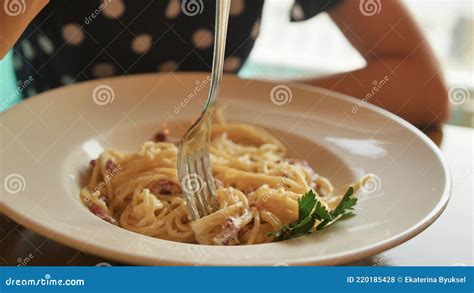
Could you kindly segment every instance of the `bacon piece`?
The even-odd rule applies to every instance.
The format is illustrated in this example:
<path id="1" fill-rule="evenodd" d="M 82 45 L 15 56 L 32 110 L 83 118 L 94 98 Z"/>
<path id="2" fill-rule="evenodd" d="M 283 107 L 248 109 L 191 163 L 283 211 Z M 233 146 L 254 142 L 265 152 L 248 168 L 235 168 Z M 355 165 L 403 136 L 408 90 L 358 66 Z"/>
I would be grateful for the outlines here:
<path id="1" fill-rule="evenodd" d="M 96 204 L 92 204 L 89 208 L 89 209 L 93 214 L 101 219 L 114 225 L 118 225 L 117 221 L 111 216 L 109 215 L 102 209 Z"/>
<path id="2" fill-rule="evenodd" d="M 107 160 L 105 167 L 107 172 L 110 173 L 112 173 L 118 166 L 111 160 Z"/>
<path id="3" fill-rule="evenodd" d="M 168 129 L 165 129 L 161 131 L 156 132 L 154 136 L 154 141 L 157 142 L 166 142 L 168 141 L 169 131 Z"/>
<path id="4" fill-rule="evenodd" d="M 238 227 L 233 219 L 234 218 L 227 218 L 225 222 L 222 231 L 215 236 L 213 240 L 216 245 L 235 245 L 239 244 L 239 238 L 238 240 L 240 228 Z"/>
<path id="5" fill-rule="evenodd" d="M 181 193 L 181 189 L 179 185 L 171 181 L 167 180 L 159 180 L 149 184 L 148 188 L 151 192 L 152 193 L 156 195 L 160 194 L 162 195 L 177 194 Z"/>
<path id="6" fill-rule="evenodd" d="M 309 166 L 308 162 L 304 160 L 294 159 L 286 159 L 286 163 L 287 162 L 292 165 L 295 165 L 305 167 L 309 167 Z"/>

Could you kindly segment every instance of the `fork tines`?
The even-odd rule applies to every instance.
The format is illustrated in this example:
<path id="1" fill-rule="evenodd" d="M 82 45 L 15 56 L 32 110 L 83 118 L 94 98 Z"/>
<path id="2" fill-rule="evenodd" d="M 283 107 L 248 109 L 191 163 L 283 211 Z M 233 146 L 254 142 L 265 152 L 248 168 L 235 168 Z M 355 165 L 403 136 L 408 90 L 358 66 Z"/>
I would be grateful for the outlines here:
<path id="1" fill-rule="evenodd" d="M 213 181 L 212 172 L 210 164 L 210 155 L 206 149 L 202 148 L 194 152 L 186 154 L 186 159 L 187 175 L 182 180 L 183 191 L 193 219 L 195 220 L 208 215 L 214 212 L 214 210 L 216 199 L 216 189 Z"/>

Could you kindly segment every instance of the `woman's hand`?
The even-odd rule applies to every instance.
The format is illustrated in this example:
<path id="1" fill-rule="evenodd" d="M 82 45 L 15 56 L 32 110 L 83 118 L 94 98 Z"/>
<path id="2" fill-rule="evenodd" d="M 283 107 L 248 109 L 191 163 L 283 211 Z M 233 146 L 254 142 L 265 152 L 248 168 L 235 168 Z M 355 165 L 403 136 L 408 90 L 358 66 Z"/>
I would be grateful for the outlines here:
<path id="1" fill-rule="evenodd" d="M 15 43 L 28 25 L 33 19 L 43 8 L 49 1 L 47 0 L 3 0 L 0 9 L 0 61 Z"/>
<path id="2" fill-rule="evenodd" d="M 383 1 L 379 15 L 367 16 L 362 13 L 359 7 L 360 1 L 351 1 L 345 0 L 327 12 L 346 37 L 365 59 L 368 64 L 363 69 L 305 81 L 307 83 L 327 88 L 354 96 L 384 108 L 398 115 L 419 127 L 427 127 L 433 124 L 438 124 L 446 120 L 449 112 L 447 90 L 443 79 L 441 70 L 427 41 L 407 9 L 400 1 Z M 385 79 L 387 81 L 374 93 L 374 81 L 380 81 Z"/>

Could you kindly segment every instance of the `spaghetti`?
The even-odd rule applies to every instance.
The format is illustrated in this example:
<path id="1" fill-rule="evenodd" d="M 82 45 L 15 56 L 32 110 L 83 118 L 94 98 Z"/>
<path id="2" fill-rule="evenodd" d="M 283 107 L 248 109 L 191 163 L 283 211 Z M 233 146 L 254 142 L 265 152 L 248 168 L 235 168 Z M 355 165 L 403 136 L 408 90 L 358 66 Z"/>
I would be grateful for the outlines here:
<path id="1" fill-rule="evenodd" d="M 341 200 L 341 196 L 335 196 L 333 187 L 329 180 L 319 175 L 304 161 L 286 158 L 285 146 L 265 130 L 244 124 L 231 124 L 215 124 L 212 128 L 210 151 L 213 175 L 217 189 L 218 210 L 212 214 L 193 222 L 189 220 L 176 169 L 177 145 L 167 142 L 146 141 L 136 153 L 126 153 L 114 150 L 107 150 L 91 163 L 92 174 L 89 184 L 81 190 L 81 200 L 93 213 L 102 219 L 131 231 L 157 238 L 182 242 L 218 245 L 256 244 L 270 242 L 275 239 L 267 234 L 279 230 L 283 225 L 291 223 L 298 219 L 298 199 L 311 188 L 316 194 L 317 198 L 330 210 L 334 209 Z M 357 190 L 365 178 L 352 186 Z"/>

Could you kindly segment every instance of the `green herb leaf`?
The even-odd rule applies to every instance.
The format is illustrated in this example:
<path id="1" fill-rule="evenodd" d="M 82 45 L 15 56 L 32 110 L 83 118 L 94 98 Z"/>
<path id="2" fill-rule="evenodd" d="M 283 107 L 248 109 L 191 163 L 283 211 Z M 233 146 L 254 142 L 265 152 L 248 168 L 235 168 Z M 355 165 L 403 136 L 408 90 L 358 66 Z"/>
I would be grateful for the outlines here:
<path id="1" fill-rule="evenodd" d="M 354 188 L 350 187 L 349 188 L 344 195 L 341 201 L 338 205 L 331 213 L 332 215 L 337 217 L 338 216 L 344 214 L 347 209 L 348 209 L 352 210 L 355 205 L 357 202 L 357 198 L 350 198 L 353 194 L 353 189 Z"/>
<path id="2" fill-rule="evenodd" d="M 300 198 L 299 197 L 298 201 L 299 219 L 300 221 L 310 216 L 317 202 L 316 197 L 316 196 L 313 191 L 314 190 L 310 190 L 306 193 Z"/>
<path id="3" fill-rule="evenodd" d="M 317 220 L 332 220 L 332 216 L 331 214 L 322 203 L 318 201 L 315 209 L 314 213 L 313 213 Z"/>
<path id="4" fill-rule="evenodd" d="M 301 236 L 313 232 L 316 221 L 320 221 L 315 230 L 320 230 L 335 222 L 340 219 L 345 215 L 352 213 L 353 209 L 357 202 L 357 198 L 350 198 L 353 194 L 353 189 L 351 186 L 346 192 L 337 207 L 333 211 L 328 211 L 324 205 L 316 198 L 316 194 L 311 189 L 298 200 L 298 209 L 299 215 L 296 221 L 288 225 L 284 225 L 279 231 L 267 233 L 267 237 L 274 237 L 278 241 L 284 240 Z"/>
<path id="5" fill-rule="evenodd" d="M 354 188 L 350 187 L 349 188 L 346 192 L 338 205 L 335 209 L 330 212 L 331 218 L 332 219 L 326 219 L 321 222 L 317 227 L 316 230 L 321 230 L 331 224 L 335 222 L 345 215 L 353 212 L 353 209 L 356 204 L 358 199 L 356 198 L 350 198 L 353 194 L 353 189 Z"/>

